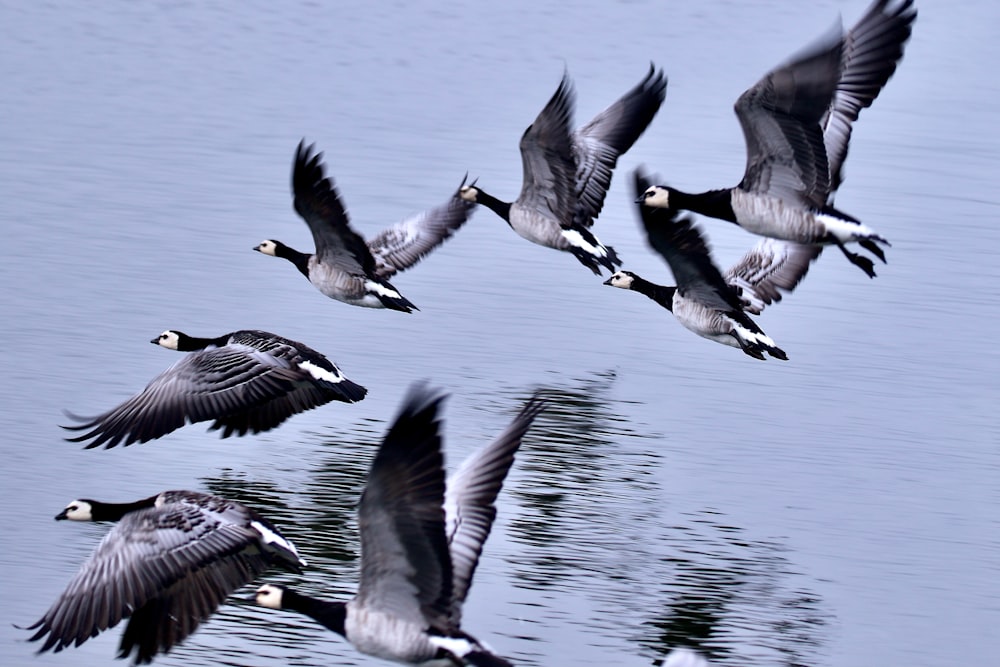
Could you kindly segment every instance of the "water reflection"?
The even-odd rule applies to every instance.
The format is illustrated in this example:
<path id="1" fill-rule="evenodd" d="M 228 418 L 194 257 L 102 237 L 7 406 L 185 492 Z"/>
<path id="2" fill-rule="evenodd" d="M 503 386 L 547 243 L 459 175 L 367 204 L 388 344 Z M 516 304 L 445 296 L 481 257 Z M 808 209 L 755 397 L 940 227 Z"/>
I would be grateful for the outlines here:
<path id="1" fill-rule="evenodd" d="M 797 580 L 779 542 L 754 539 L 714 509 L 670 507 L 685 502 L 661 488 L 665 461 L 662 435 L 638 432 L 611 396 L 615 373 L 607 372 L 539 389 L 549 408 L 537 419 L 521 453 L 509 492 L 523 505 L 510 521 L 509 537 L 523 545 L 511 559 L 511 576 L 515 586 L 560 597 L 567 593 L 587 599 L 589 605 L 576 605 L 568 615 L 559 603 L 534 607 L 540 622 L 586 625 L 587 634 L 600 633 L 608 643 L 634 627 L 632 638 L 643 655 L 658 656 L 675 647 L 694 647 L 720 664 L 744 664 L 751 659 L 785 665 L 808 664 L 825 638 L 826 613 L 814 594 L 787 588 L 789 580 Z M 637 628 L 633 618 L 649 618 Z"/>

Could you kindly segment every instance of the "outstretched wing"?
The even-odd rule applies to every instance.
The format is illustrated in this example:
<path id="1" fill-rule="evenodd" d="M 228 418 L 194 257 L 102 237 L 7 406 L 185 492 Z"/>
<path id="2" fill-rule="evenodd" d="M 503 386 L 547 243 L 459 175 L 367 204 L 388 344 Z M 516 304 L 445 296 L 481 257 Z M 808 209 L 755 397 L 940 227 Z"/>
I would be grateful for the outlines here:
<path id="1" fill-rule="evenodd" d="M 648 74 L 639 84 L 573 134 L 573 149 L 576 165 L 575 194 L 577 199 L 574 223 L 589 228 L 601 211 L 618 158 L 630 148 L 645 130 L 656 114 L 665 98 L 667 80 L 662 71 L 657 70 L 651 63 Z"/>
<path id="2" fill-rule="evenodd" d="M 448 537 L 453 571 L 453 600 L 451 610 L 452 621 L 456 627 L 460 624 L 462 606 L 467 596 L 478 561 L 496 515 L 495 501 L 525 434 L 535 418 L 544 408 L 544 402 L 533 396 L 508 426 L 496 439 L 467 458 L 456 472 L 448 479 L 445 500 L 446 532 Z"/>
<path id="3" fill-rule="evenodd" d="M 724 279 L 735 288 L 743 304 L 743 311 L 759 315 L 766 305 L 782 300 L 781 289 L 789 293 L 798 285 L 807 273 L 812 262 L 821 254 L 823 246 L 793 243 L 764 237 L 725 273 Z"/>
<path id="4" fill-rule="evenodd" d="M 406 219 L 386 229 L 369 242 L 368 246 L 374 258 L 376 275 L 381 278 L 388 279 L 396 273 L 411 267 L 453 235 L 469 218 L 477 204 L 461 199 L 457 191 L 447 202 L 439 206 Z M 465 178 L 460 187 L 465 185 Z"/>
<path id="5" fill-rule="evenodd" d="M 351 228 L 347 213 L 332 178 L 325 176 L 321 152 L 315 152 L 315 145 L 306 146 L 303 139 L 298 146 L 293 167 L 292 182 L 295 209 L 308 225 L 313 235 L 318 259 L 323 263 L 337 268 L 352 275 L 371 275 L 375 267 L 374 259 L 362 236 Z"/>

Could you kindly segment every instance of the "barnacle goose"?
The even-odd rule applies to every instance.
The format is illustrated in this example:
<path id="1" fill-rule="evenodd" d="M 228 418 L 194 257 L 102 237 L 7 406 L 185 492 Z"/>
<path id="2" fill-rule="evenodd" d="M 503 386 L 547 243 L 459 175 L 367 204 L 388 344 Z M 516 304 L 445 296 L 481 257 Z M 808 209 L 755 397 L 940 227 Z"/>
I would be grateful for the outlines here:
<path id="1" fill-rule="evenodd" d="M 358 510 L 361 542 L 361 576 L 356 596 L 348 602 L 320 600 L 286 587 L 265 584 L 256 592 L 255 602 L 269 608 L 294 610 L 309 616 L 345 638 L 363 653 L 408 664 L 469 665 L 507 667 L 511 664 L 461 629 L 461 613 L 483 547 L 496 513 L 495 500 L 525 433 L 543 406 L 541 400 L 531 399 L 507 428 L 492 443 L 474 453 L 445 484 L 439 412 L 444 396 L 421 385 L 413 387 L 373 461 Z"/>
<path id="2" fill-rule="evenodd" d="M 173 350 L 192 352 L 152 380 L 142 391 L 110 411 L 93 418 L 70 416 L 81 423 L 63 428 L 86 433 L 67 439 L 72 442 L 88 442 L 87 447 L 127 445 L 159 438 L 191 422 L 215 420 L 210 430 L 222 429 L 221 437 L 266 431 L 275 427 L 293 415 L 335 401 L 353 403 L 363 399 L 368 390 L 349 379 L 322 354 L 303 344 L 265 331 L 240 330 L 214 338 L 198 338 L 173 330 L 168 330 L 149 342 Z"/>

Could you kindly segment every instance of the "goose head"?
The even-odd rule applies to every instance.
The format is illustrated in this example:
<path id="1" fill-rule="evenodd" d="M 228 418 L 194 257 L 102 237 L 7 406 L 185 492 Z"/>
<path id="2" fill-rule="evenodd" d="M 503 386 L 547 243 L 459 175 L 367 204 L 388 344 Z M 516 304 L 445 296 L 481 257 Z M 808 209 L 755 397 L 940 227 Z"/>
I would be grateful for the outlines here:
<path id="1" fill-rule="evenodd" d="M 610 276 L 603 284 L 624 289 L 632 289 L 632 287 L 636 276 L 632 271 L 619 270 Z"/>
<path id="2" fill-rule="evenodd" d="M 658 185 L 652 185 L 645 190 L 636 200 L 637 203 L 653 208 L 670 208 L 670 194 L 672 189 L 666 186 Z"/>

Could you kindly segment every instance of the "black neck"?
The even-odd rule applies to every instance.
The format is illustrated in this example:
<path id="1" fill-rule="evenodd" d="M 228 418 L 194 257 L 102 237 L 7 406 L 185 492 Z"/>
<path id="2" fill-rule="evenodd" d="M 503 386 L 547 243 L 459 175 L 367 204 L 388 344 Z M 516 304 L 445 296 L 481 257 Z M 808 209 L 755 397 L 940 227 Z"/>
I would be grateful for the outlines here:
<path id="1" fill-rule="evenodd" d="M 220 347 L 226 345 L 229 338 L 229 333 L 216 338 L 205 338 L 195 337 L 180 333 L 178 333 L 177 351 L 188 352 L 202 350 L 210 346 Z"/>
<path id="2" fill-rule="evenodd" d="M 158 495 L 157 495 L 130 503 L 106 503 L 88 500 L 91 506 L 91 521 L 117 521 L 127 514 L 134 511 L 154 506 Z"/>
<path id="3" fill-rule="evenodd" d="M 646 280 L 638 276 L 633 275 L 633 279 L 631 289 L 639 292 L 645 295 L 672 312 L 672 305 L 674 293 L 676 292 L 676 287 L 659 285 Z"/>
<path id="4" fill-rule="evenodd" d="M 694 194 L 671 190 L 669 198 L 671 208 L 691 211 L 714 218 L 726 220 L 735 223 L 736 217 L 731 204 L 731 189 L 719 189 Z"/>
<path id="5" fill-rule="evenodd" d="M 304 276 L 309 277 L 309 272 L 308 263 L 311 255 L 300 252 L 281 243 L 276 243 L 275 251 L 275 255 L 285 259 L 293 263 L 296 267 Z"/>
<path id="6" fill-rule="evenodd" d="M 300 594 L 292 590 L 285 588 L 282 594 L 281 607 L 296 611 L 312 618 L 327 628 L 341 635 L 346 637 L 345 623 L 346 619 L 346 602 L 330 602 L 317 599 L 307 595 Z"/>
<path id="7" fill-rule="evenodd" d="M 478 188 L 477 189 L 476 201 L 481 204 L 489 208 L 493 211 L 510 225 L 510 213 L 511 203 L 501 201 L 489 194 Z"/>

